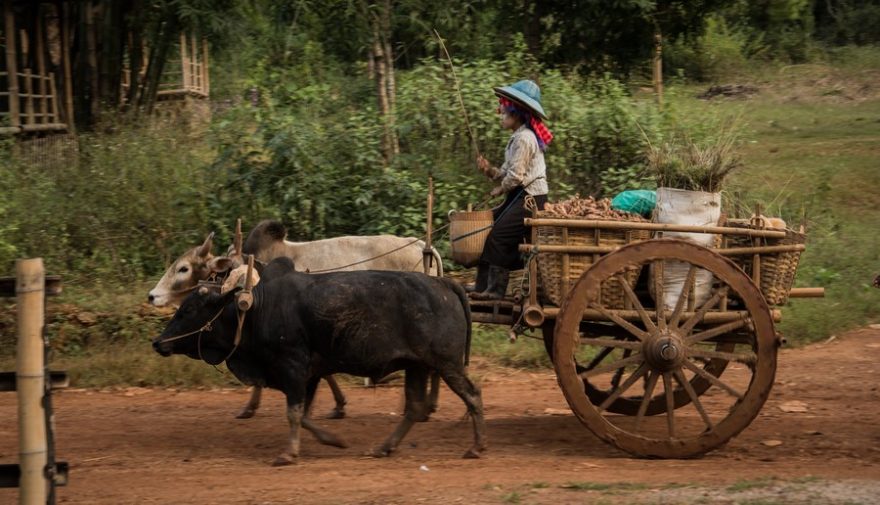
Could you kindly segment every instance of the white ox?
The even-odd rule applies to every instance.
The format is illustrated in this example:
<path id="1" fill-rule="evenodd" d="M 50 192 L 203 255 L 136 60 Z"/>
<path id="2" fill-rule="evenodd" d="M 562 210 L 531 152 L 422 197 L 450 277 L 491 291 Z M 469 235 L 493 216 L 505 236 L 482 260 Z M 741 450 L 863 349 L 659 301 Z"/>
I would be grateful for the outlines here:
<path id="1" fill-rule="evenodd" d="M 214 233 L 209 234 L 203 244 L 189 250 L 171 264 L 162 277 L 148 295 L 149 302 L 155 306 L 179 305 L 198 285 L 199 281 L 207 280 L 213 274 L 225 272 L 231 267 L 240 263 L 230 258 L 243 254 L 252 254 L 260 262 L 267 263 L 276 258 L 286 256 L 293 260 L 297 270 L 318 273 L 331 271 L 378 270 L 401 271 L 423 271 L 425 242 L 416 238 L 386 235 L 370 236 L 346 236 L 309 242 L 294 242 L 286 240 L 286 228 L 277 221 L 263 220 L 249 233 L 241 251 L 234 251 L 234 246 L 230 246 L 227 256 L 213 256 L 212 251 Z M 344 418 L 345 397 L 335 380 L 331 376 L 325 377 L 333 393 L 336 405 L 329 418 Z M 237 418 L 251 418 L 258 409 L 261 397 L 261 387 L 254 387 L 251 397 Z M 432 249 L 433 261 L 433 275 L 443 276 L 442 261 L 437 251 Z M 430 405 L 433 409 L 436 405 L 439 382 L 435 373 L 432 378 Z"/>

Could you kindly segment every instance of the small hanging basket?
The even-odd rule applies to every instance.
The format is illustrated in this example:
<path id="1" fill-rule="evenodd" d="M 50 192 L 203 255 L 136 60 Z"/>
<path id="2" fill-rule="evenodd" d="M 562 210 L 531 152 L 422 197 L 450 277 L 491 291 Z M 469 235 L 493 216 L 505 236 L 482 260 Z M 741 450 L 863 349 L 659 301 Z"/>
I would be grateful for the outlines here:
<path id="1" fill-rule="evenodd" d="M 449 215 L 450 223 L 450 235 L 452 258 L 455 263 L 467 267 L 476 266 L 482 254 L 486 240 L 492 228 L 493 222 L 492 210 L 486 210 L 474 211 L 469 204 L 467 211 L 450 211 Z"/>

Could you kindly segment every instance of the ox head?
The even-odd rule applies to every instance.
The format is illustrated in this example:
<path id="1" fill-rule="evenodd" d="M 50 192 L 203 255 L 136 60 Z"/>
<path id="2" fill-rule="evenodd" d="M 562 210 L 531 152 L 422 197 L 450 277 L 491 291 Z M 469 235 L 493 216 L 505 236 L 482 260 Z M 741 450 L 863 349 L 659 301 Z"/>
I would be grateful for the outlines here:
<path id="1" fill-rule="evenodd" d="M 212 255 L 214 233 L 212 232 L 206 238 L 203 244 L 189 250 L 171 264 L 153 289 L 148 293 L 148 300 L 153 306 L 179 305 L 190 292 L 198 286 L 199 281 L 207 280 L 212 273 L 225 272 L 234 266 L 234 258 L 226 257 L 216 257 Z"/>
<path id="2" fill-rule="evenodd" d="M 235 329 L 235 317 L 234 296 L 238 289 L 223 293 L 216 289 L 203 286 L 186 297 L 160 336 L 155 338 L 152 343 L 153 349 L 164 357 L 174 354 L 183 354 L 194 359 L 202 359 L 213 366 L 222 362 L 232 349 Z"/>

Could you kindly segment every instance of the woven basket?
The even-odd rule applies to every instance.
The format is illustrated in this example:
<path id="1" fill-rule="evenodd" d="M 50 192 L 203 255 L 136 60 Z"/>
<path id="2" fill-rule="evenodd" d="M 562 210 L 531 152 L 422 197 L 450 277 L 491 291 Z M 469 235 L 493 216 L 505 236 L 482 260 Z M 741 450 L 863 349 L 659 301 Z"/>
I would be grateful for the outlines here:
<path id="1" fill-rule="evenodd" d="M 784 305 L 788 301 L 790 290 L 793 285 L 800 257 L 801 251 L 766 253 L 760 255 L 760 288 L 766 300 L 769 305 Z M 726 240 L 726 248 L 764 246 L 800 245 L 805 243 L 806 235 L 786 228 L 786 236 L 782 238 L 768 238 L 750 237 L 743 235 L 727 235 Z M 751 277 L 753 277 L 753 265 L 752 256 L 746 255 L 737 255 L 730 258 Z M 725 225 L 731 227 L 758 229 L 767 229 L 761 226 L 740 220 L 731 220 Z"/>
<path id="2" fill-rule="evenodd" d="M 469 211 L 453 211 L 449 212 L 450 226 L 450 236 L 452 256 L 454 262 L 466 267 L 472 267 L 477 265 L 493 223 L 492 210 Z"/>
<path id="3" fill-rule="evenodd" d="M 538 255 L 538 268 L 544 301 L 556 305 L 560 305 L 564 297 L 586 270 L 602 255 L 598 254 L 546 253 Z M 585 245 L 617 247 L 632 243 L 649 239 L 651 233 L 647 230 L 621 230 L 578 228 L 570 228 L 562 226 L 537 226 L 537 243 L 539 252 L 541 245 Z M 614 277 L 602 284 L 600 304 L 609 309 L 625 309 L 626 296 L 623 288 Z M 635 267 L 625 270 L 624 277 L 631 287 L 635 287 L 642 267 Z M 537 217 L 559 217 L 547 215 L 543 212 L 537 212 Z"/>

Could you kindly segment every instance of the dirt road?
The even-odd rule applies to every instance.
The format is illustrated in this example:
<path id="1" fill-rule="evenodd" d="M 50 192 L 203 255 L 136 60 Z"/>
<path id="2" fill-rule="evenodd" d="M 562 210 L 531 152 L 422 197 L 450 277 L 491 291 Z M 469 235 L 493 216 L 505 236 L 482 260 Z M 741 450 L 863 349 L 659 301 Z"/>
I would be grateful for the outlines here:
<path id="1" fill-rule="evenodd" d="M 460 421 L 465 407 L 446 389 L 441 394 L 441 407 L 430 422 L 416 426 L 397 454 L 381 461 L 361 455 L 388 434 L 397 421 L 402 404 L 400 387 L 347 387 L 349 417 L 339 421 L 323 420 L 319 423 L 348 439 L 350 449 L 325 448 L 306 434 L 299 464 L 275 469 L 269 465 L 287 439 L 282 395 L 271 391 L 255 419 L 237 420 L 232 417 L 247 397 L 247 390 L 177 391 L 134 388 L 117 391 L 66 390 L 55 397 L 59 458 L 71 462 L 70 485 L 59 490 L 60 503 L 94 504 L 375 503 L 880 503 L 880 331 L 864 328 L 827 343 L 781 352 L 776 384 L 761 414 L 737 439 L 700 460 L 636 460 L 597 439 L 570 414 L 559 415 L 568 408 L 551 371 L 527 372 L 475 364 L 472 372 L 482 383 L 491 448 L 483 460 L 460 460 L 471 438 L 470 424 Z M 0 463 L 17 460 L 15 395 L 0 395 Z M 779 406 L 794 399 L 806 403 L 807 412 L 783 412 Z M 331 406 L 328 391 L 320 390 L 316 413 L 327 412 Z M 17 491 L 0 489 L 0 503 L 14 503 Z M 763 443 L 769 440 L 782 442 L 772 447 Z"/>

